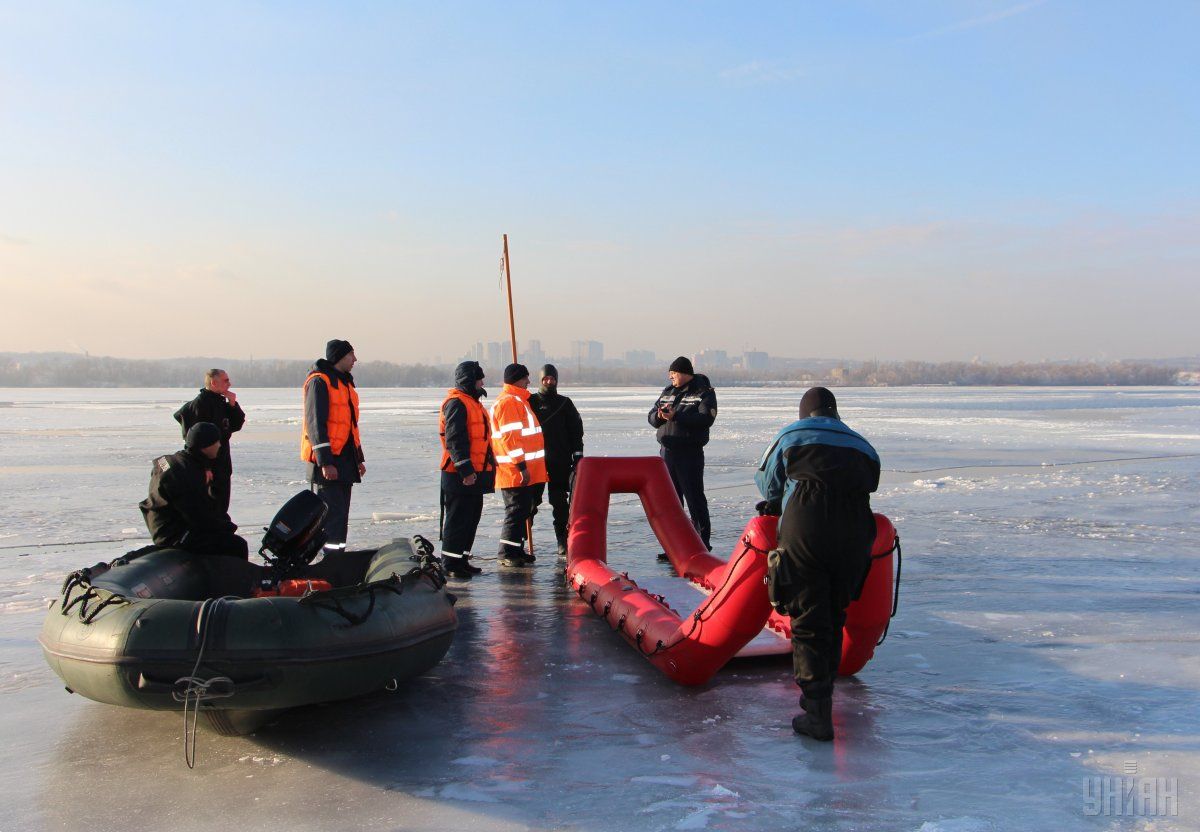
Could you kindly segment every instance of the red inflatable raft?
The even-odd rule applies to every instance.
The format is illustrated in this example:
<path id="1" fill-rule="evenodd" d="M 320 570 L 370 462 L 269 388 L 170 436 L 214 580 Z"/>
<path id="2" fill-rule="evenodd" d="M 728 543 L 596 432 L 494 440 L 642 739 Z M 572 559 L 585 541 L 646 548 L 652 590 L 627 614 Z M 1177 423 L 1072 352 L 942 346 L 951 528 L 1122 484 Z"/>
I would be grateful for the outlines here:
<path id="1" fill-rule="evenodd" d="M 686 685 L 701 685 L 767 626 L 790 639 L 790 620 L 773 612 L 766 593 L 767 554 L 776 544 L 777 517 L 754 517 L 749 523 L 728 562 L 711 556 L 684 512 L 664 464 L 659 457 L 589 457 L 579 461 L 572 499 L 566 575 L 569 585 L 634 647 L 673 680 Z M 607 565 L 607 523 L 610 494 L 637 493 L 654 533 L 678 574 L 710 592 L 695 611 L 685 617 L 671 609 L 662 597 L 645 591 L 626 573 L 617 573 Z M 840 673 L 856 673 L 869 659 L 893 612 L 891 553 L 896 545 L 895 531 L 888 519 L 877 514 L 878 532 L 871 569 L 862 597 L 848 608 Z"/>

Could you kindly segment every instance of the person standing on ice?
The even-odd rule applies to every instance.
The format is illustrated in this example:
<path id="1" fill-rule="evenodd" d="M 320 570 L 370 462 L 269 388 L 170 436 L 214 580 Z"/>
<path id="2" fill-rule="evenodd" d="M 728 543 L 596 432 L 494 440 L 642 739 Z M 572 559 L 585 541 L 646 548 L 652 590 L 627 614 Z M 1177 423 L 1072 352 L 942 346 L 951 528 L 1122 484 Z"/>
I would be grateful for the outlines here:
<path id="1" fill-rule="evenodd" d="M 327 342 L 325 358 L 317 360 L 311 368 L 303 389 L 303 420 L 300 457 L 307 465 L 309 480 L 328 507 L 324 528 L 326 539 L 325 554 L 345 552 L 352 485 L 360 481 L 366 470 L 359 429 L 359 401 L 351 371 L 357 359 L 352 345 L 345 340 L 334 339 Z"/>
<path id="2" fill-rule="evenodd" d="M 552 508 L 554 528 L 559 556 L 565 557 L 567 550 L 570 481 L 572 469 L 577 456 L 582 456 L 584 431 L 581 417 L 572 400 L 558 392 L 558 371 L 553 364 L 545 364 L 541 371 L 540 391 L 530 396 L 530 404 L 542 428 L 546 454 L 549 500 Z M 540 490 L 537 502 L 541 500 Z"/>
<path id="3" fill-rule="evenodd" d="M 489 417 L 480 401 L 485 394 L 483 368 L 476 361 L 462 361 L 454 371 L 454 387 L 449 390 L 440 410 L 440 437 L 442 450 L 440 482 L 443 519 L 441 527 L 442 557 L 447 574 L 467 579 L 483 571 L 469 563 L 470 550 L 473 545 L 482 511 L 484 494 L 494 493 L 496 464 L 491 444 L 491 430 Z"/>
<path id="4" fill-rule="evenodd" d="M 799 410 L 800 419 L 782 429 L 763 455 L 755 480 L 764 500 L 757 505 L 761 514 L 781 514 L 778 541 L 781 557 L 771 579 L 780 592 L 776 602 L 780 611 L 791 616 L 794 677 L 803 694 L 800 703 L 803 712 L 792 720 L 794 732 L 823 741 L 833 740 L 832 695 L 842 650 L 842 637 L 847 605 L 860 594 L 870 566 L 870 554 L 877 528 L 868 497 L 879 487 L 880 459 L 872 444 L 841 422 L 834 393 L 823 387 L 815 387 L 804 393 Z"/>
<path id="5" fill-rule="evenodd" d="M 230 379 L 226 371 L 214 368 L 205 373 L 205 386 L 194 399 L 186 403 L 174 413 L 175 420 L 180 423 L 184 438 L 195 423 L 206 422 L 216 425 L 221 430 L 221 441 L 220 452 L 213 465 L 213 479 L 211 487 L 214 497 L 226 513 L 230 507 L 232 464 L 229 444 L 232 434 L 240 430 L 245 422 L 245 414 L 237 400 L 237 396 L 231 389 Z"/>
<path id="6" fill-rule="evenodd" d="M 154 459 L 147 498 L 138 505 L 156 546 L 184 549 L 194 553 L 248 558 L 248 546 L 245 539 L 235 534 L 237 527 L 209 489 L 215 480 L 214 465 L 220 454 L 221 431 L 216 425 L 200 421 L 188 430 L 183 451 Z"/>
<path id="7" fill-rule="evenodd" d="M 542 429 L 529 404 L 529 370 L 523 365 L 514 363 L 507 366 L 503 374 L 504 386 L 491 411 L 492 445 L 497 465 L 496 486 L 501 490 L 505 511 L 498 555 L 501 565 L 507 567 L 531 566 L 536 558 L 525 550 L 527 526 L 542 484 L 548 481 Z"/>
<path id="8" fill-rule="evenodd" d="M 686 503 L 692 521 L 706 547 L 710 550 L 711 523 L 703 480 L 705 458 L 703 449 L 709 439 L 709 431 L 717 415 L 717 403 L 715 391 L 706 375 L 696 375 L 691 360 L 681 355 L 671 363 L 668 374 L 670 381 L 648 413 L 649 424 L 657 429 L 656 437 L 661 447 L 660 453 L 667 467 L 681 503 Z M 667 560 L 664 552 L 659 560 Z"/>

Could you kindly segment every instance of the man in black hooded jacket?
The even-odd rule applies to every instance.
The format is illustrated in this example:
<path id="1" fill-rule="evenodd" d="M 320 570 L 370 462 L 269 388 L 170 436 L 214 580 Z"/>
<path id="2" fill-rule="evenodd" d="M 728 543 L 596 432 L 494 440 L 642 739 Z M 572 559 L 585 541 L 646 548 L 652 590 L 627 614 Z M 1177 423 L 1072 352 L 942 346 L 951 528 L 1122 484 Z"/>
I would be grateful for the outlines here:
<path id="1" fill-rule="evenodd" d="M 560 556 L 566 556 L 568 526 L 570 481 L 575 455 L 583 453 L 583 422 L 572 400 L 558 392 L 558 371 L 554 365 L 547 364 L 542 367 L 539 391 L 530 397 L 530 405 L 542 428 L 548 477 L 548 492 L 553 514 L 553 524 Z"/>
<path id="2" fill-rule="evenodd" d="M 716 393 L 706 375 L 696 375 L 690 359 L 680 355 L 669 367 L 670 382 L 648 413 L 649 424 L 656 428 L 662 455 L 681 501 L 686 503 L 691 518 L 705 545 L 711 550 L 710 539 L 711 532 L 709 512 L 703 484 L 704 456 L 703 448 L 709 440 L 709 431 L 717 415 Z"/>
<path id="3" fill-rule="evenodd" d="M 148 496 L 139 506 L 155 545 L 182 549 L 202 554 L 223 555 L 248 558 L 248 547 L 245 539 L 235 534 L 237 527 L 210 493 L 210 485 L 214 478 L 213 464 L 219 454 L 221 438 L 220 428 L 210 423 L 200 422 L 189 429 L 183 451 L 154 459 Z"/>
<path id="4" fill-rule="evenodd" d="M 443 516 L 441 525 L 442 557 L 447 573 L 458 578 L 469 578 L 483 571 L 469 563 L 469 559 L 482 513 L 484 495 L 494 492 L 496 462 L 492 448 L 490 419 L 480 400 L 485 394 L 483 369 L 476 361 L 462 361 L 454 371 L 454 387 L 449 390 L 441 408 L 440 431 L 442 454 L 440 481 Z"/>
<path id="5" fill-rule="evenodd" d="M 230 502 L 232 467 L 230 449 L 230 440 L 233 433 L 241 430 L 245 422 L 245 414 L 237 400 L 237 395 L 232 391 L 229 376 L 224 370 L 213 368 L 205 373 L 205 386 L 194 399 L 181 406 L 174 414 L 175 420 L 180 423 L 184 438 L 195 423 L 206 422 L 216 425 L 221 431 L 220 451 L 213 465 L 213 479 L 211 489 L 215 498 L 224 511 L 228 512 Z"/>

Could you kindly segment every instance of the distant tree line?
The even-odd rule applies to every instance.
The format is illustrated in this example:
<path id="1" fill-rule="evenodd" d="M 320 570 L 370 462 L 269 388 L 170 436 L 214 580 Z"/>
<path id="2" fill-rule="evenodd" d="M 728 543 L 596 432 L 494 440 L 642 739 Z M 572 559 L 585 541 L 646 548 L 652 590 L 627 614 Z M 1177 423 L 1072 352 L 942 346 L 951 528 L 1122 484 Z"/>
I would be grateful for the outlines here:
<path id="1" fill-rule="evenodd" d="M 786 385 L 791 386 L 902 386 L 934 384 L 972 386 L 1038 386 L 1169 385 L 1177 383 L 1181 368 L 1140 361 L 991 364 L 972 362 L 867 362 L 817 372 L 800 369 L 751 371 L 718 369 L 708 373 L 716 386 Z M 201 387 L 205 370 L 215 366 L 229 371 L 235 387 L 300 387 L 311 365 L 311 361 L 270 359 L 249 361 L 217 358 L 125 359 L 57 353 L 0 354 L 0 387 Z M 354 368 L 355 381 L 362 387 L 446 387 L 451 383 L 452 367 L 419 364 L 404 365 L 381 361 L 364 361 Z M 665 369 L 559 366 L 565 386 L 659 386 L 666 383 Z M 489 386 L 499 387 L 502 368 L 486 368 Z"/>

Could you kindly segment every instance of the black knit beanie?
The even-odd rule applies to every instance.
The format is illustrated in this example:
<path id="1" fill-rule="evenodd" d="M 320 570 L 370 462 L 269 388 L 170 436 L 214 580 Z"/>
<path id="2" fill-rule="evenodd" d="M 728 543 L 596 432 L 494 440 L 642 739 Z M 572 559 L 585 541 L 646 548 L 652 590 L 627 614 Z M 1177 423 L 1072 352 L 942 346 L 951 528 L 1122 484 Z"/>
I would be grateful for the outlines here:
<path id="1" fill-rule="evenodd" d="M 185 441 L 185 448 L 190 451 L 198 451 L 221 441 L 221 432 L 217 426 L 208 422 L 200 422 L 195 424 L 188 430 Z"/>
<path id="2" fill-rule="evenodd" d="M 506 366 L 503 373 L 503 381 L 507 384 L 511 384 L 529 376 L 529 371 L 524 365 L 517 363 Z"/>
<path id="3" fill-rule="evenodd" d="M 690 360 L 684 356 L 679 356 L 669 366 L 670 371 L 682 373 L 689 375 L 694 375 L 694 369 Z"/>
<path id="4" fill-rule="evenodd" d="M 326 360 L 332 364 L 336 364 L 340 359 L 354 350 L 353 346 L 346 340 L 333 339 L 327 342 L 325 354 Z"/>
<path id="5" fill-rule="evenodd" d="M 803 395 L 799 408 L 799 415 L 801 419 L 813 416 L 839 418 L 835 395 L 825 387 L 815 387 L 810 389 Z"/>

